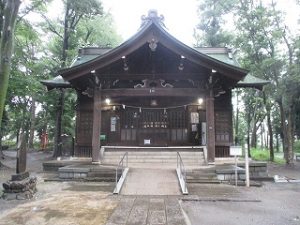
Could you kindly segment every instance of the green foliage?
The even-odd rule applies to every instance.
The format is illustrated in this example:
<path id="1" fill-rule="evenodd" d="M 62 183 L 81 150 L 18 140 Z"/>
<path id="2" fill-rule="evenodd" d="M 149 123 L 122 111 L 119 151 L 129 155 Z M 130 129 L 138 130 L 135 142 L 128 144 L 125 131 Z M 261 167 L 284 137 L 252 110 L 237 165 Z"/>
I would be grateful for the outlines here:
<path id="1" fill-rule="evenodd" d="M 250 151 L 251 153 L 251 157 L 253 160 L 260 161 L 270 161 L 270 151 L 267 149 L 253 148 L 252 147 Z M 280 164 L 284 164 L 285 162 L 286 161 L 282 158 L 278 157 L 275 156 L 274 161 L 275 163 Z"/>
<path id="2" fill-rule="evenodd" d="M 47 10 L 48 4 L 51 0 L 33 0 L 27 7 L 23 8 L 19 15 L 19 19 L 16 28 L 14 56 L 12 62 L 12 72 L 10 78 L 9 89 L 6 101 L 6 118 L 3 129 L 3 136 L 9 137 L 8 142 L 13 145 L 20 129 L 27 131 L 27 135 L 32 122 L 30 109 L 33 103 L 37 108 L 35 115 L 36 119 L 34 129 L 38 137 L 44 132 L 48 132 L 50 141 L 53 137 L 55 132 L 55 116 L 57 112 L 57 105 L 58 93 L 55 89 L 51 91 L 47 92 L 45 87 L 39 81 L 53 78 L 57 74 L 57 70 L 61 68 L 62 62 L 64 29 L 65 21 L 59 18 L 52 20 L 44 17 L 46 22 L 42 23 L 34 23 L 28 20 L 32 11 L 45 15 Z M 68 23 L 69 31 L 66 65 L 68 66 L 75 56 L 79 48 L 86 45 L 99 46 L 115 46 L 120 42 L 120 37 L 116 34 L 111 15 L 104 13 L 100 2 L 97 0 L 69 1 L 63 1 L 68 12 Z M 65 101 L 62 122 L 62 133 L 74 136 L 75 128 L 75 109 L 77 96 L 74 90 L 67 90 L 65 93 Z"/>
<path id="3" fill-rule="evenodd" d="M 251 156 L 253 160 L 262 161 L 269 161 L 270 157 L 270 154 L 268 150 L 256 148 L 251 148 L 250 153 L 251 151 Z"/>
<path id="4" fill-rule="evenodd" d="M 0 23 L 1 27 L 0 36 L 0 127 L 1 129 L 2 118 L 5 106 L 5 101 L 7 93 L 10 72 L 11 70 L 11 60 L 13 52 L 14 42 L 13 44 L 15 26 L 18 13 L 21 2 L 20 0 L 12 0 L 8 1 L 1 1 L 0 9 Z"/>
<path id="5" fill-rule="evenodd" d="M 298 141 L 295 141 L 294 145 L 295 151 L 295 152 L 300 153 L 300 140 L 296 140 Z"/>
<path id="6" fill-rule="evenodd" d="M 229 46 L 233 39 L 233 34 L 229 31 L 224 30 L 222 27 L 225 26 L 225 16 L 230 13 L 236 3 L 236 0 L 201 0 L 198 10 L 198 14 L 200 19 L 200 22 L 197 27 L 197 30 L 194 31 L 194 36 L 197 42 L 195 46 L 201 46 L 201 47 L 205 46 L 212 47 L 222 47 Z"/>

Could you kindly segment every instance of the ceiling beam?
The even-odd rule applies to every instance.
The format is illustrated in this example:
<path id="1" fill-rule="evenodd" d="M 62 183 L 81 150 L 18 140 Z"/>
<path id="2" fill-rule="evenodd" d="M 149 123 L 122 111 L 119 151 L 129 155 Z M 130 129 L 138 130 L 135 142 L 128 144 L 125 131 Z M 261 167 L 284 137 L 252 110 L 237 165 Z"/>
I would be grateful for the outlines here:
<path id="1" fill-rule="evenodd" d="M 156 79 L 175 80 L 186 80 L 190 79 L 197 80 L 202 80 L 208 77 L 208 74 L 204 73 L 157 73 L 153 74 L 152 73 L 148 74 L 101 74 L 97 76 L 101 79 L 109 79 L 116 80 L 114 79 L 123 80 L 137 80 L 152 79 Z"/>
<path id="2" fill-rule="evenodd" d="M 109 97 L 121 97 L 119 96 L 130 97 L 154 96 L 156 97 L 160 96 L 169 97 L 187 97 L 185 96 L 194 97 L 200 97 L 206 95 L 204 91 L 198 88 L 150 88 L 138 88 L 134 89 L 103 89 L 101 90 L 102 94 L 102 96 Z"/>

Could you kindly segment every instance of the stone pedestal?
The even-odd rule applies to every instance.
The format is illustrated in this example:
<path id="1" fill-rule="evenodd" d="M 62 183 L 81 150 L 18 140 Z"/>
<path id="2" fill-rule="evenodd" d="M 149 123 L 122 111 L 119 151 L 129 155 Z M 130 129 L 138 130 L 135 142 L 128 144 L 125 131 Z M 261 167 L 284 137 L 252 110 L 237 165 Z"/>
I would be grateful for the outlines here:
<path id="1" fill-rule="evenodd" d="M 4 187 L 3 194 L 2 198 L 9 200 L 13 200 L 15 199 L 20 200 L 31 199 L 36 191 L 37 191 L 36 187 L 37 179 L 36 177 L 30 177 L 28 172 L 24 172 L 19 174 L 13 175 L 11 180 L 4 183 L 3 184 L 3 189 Z"/>

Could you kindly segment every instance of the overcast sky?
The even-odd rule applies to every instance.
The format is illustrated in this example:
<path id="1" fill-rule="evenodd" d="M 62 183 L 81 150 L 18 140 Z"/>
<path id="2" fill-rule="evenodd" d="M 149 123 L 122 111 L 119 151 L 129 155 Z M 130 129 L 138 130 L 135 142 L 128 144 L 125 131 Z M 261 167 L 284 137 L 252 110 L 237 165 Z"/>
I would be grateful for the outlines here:
<path id="1" fill-rule="evenodd" d="M 141 15 L 147 15 L 149 9 L 156 9 L 159 15 L 163 15 L 165 18 L 165 23 L 170 33 L 180 40 L 188 44 L 194 43 L 193 34 L 193 30 L 197 23 L 197 0 L 102 0 L 106 11 L 108 9 L 113 16 L 117 26 L 118 31 L 125 40 L 135 33 L 140 26 L 141 20 Z"/>
<path id="2" fill-rule="evenodd" d="M 197 14 L 197 7 L 199 3 L 199 0 L 102 0 L 105 10 L 110 12 L 113 16 L 117 27 L 118 33 L 126 40 L 136 32 L 140 25 L 142 15 L 147 15 L 148 9 L 156 9 L 159 15 L 162 14 L 165 18 L 165 23 L 170 33 L 183 42 L 189 45 L 193 45 L 195 42 L 193 36 L 193 30 L 199 21 Z M 300 15 L 300 8 L 295 6 L 294 0 L 277 0 L 279 7 L 285 11 L 288 25 L 294 30 Z M 271 0 L 262 0 L 266 2 Z"/>
<path id="3" fill-rule="evenodd" d="M 197 10 L 200 0 L 101 0 L 104 6 L 105 11 L 107 11 L 111 13 L 114 19 L 118 33 L 122 36 L 124 41 L 136 33 L 141 23 L 141 16 L 146 15 L 150 9 L 156 9 L 159 15 L 163 15 L 165 19 L 165 24 L 171 34 L 184 43 L 191 46 L 195 43 L 193 36 L 193 31 L 195 27 L 199 22 L 197 14 Z M 286 22 L 290 29 L 295 33 L 295 30 L 300 28 L 297 22 L 300 18 L 300 7 L 295 5 L 295 0 L 276 0 L 279 8 L 286 12 Z M 61 0 L 54 0 L 51 5 L 49 14 L 54 17 L 62 13 L 62 7 Z M 227 21 L 226 26 L 232 26 L 233 21 Z M 272 0 L 262 0 L 265 2 L 269 2 Z M 298 29 L 296 33 L 300 33 Z"/>

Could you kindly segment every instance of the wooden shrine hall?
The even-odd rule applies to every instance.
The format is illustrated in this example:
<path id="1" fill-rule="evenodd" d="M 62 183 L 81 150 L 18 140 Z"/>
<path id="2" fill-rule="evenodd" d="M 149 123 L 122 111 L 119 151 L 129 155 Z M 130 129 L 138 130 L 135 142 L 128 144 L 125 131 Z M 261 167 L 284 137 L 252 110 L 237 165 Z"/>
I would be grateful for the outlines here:
<path id="1" fill-rule="evenodd" d="M 231 97 L 233 87 L 252 87 L 260 89 L 268 82 L 249 75 L 247 70 L 240 68 L 233 56 L 233 52 L 227 48 L 192 48 L 184 44 L 169 34 L 163 22 L 163 17 L 158 15 L 156 11 L 149 11 L 149 15 L 142 18 L 142 25 L 136 34 L 128 40 L 116 48 L 107 48 L 89 47 L 80 49 L 78 57 L 70 67 L 60 71 L 60 76 L 48 81 L 41 81 L 49 88 L 73 88 L 77 91 L 78 99 L 76 114 L 75 156 L 92 157 L 92 162 L 100 161 L 100 146 L 139 146 L 143 147 L 198 146 L 206 146 L 208 162 L 214 163 L 215 157 L 225 157 L 229 155 L 229 146 L 233 144 L 232 111 Z"/>

